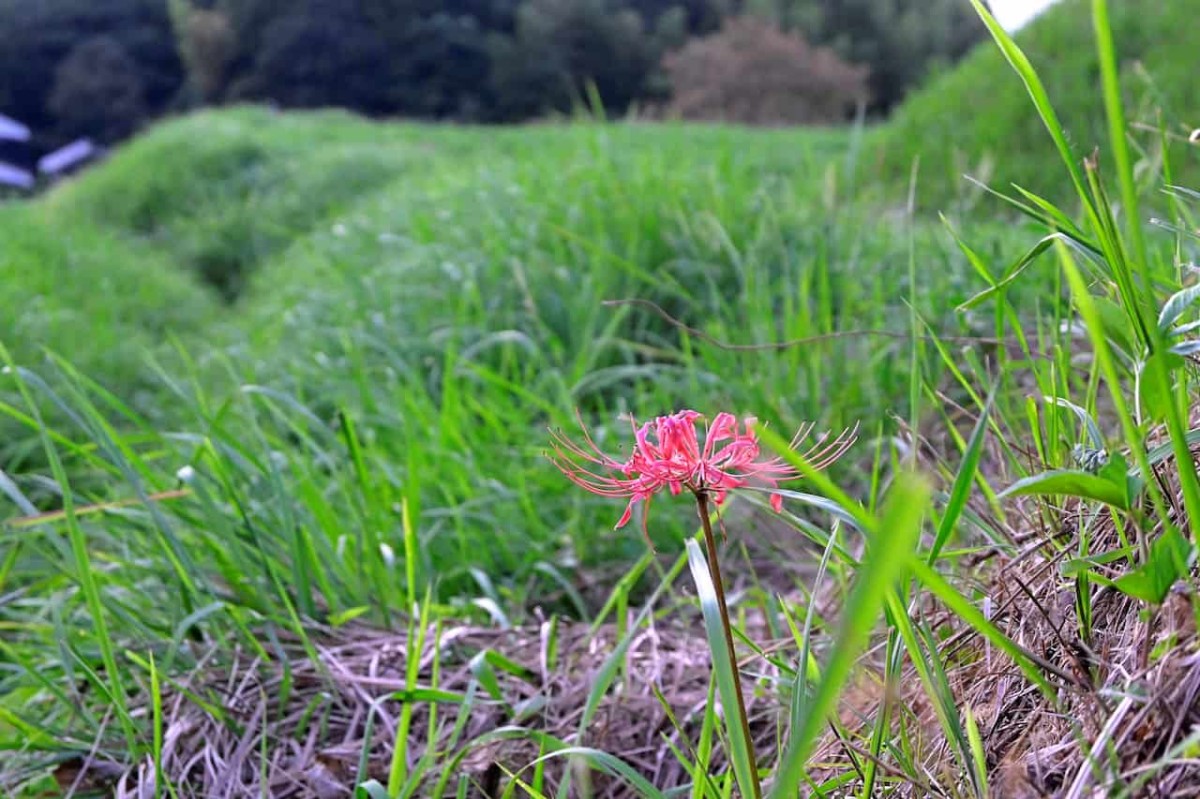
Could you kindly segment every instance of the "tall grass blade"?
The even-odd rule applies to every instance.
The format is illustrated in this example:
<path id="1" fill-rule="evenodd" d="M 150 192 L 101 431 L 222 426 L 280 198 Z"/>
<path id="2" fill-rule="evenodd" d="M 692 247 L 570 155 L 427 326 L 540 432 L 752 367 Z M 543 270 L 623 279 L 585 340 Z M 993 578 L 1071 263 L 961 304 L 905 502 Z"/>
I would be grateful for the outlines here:
<path id="1" fill-rule="evenodd" d="M 753 742 L 748 739 L 740 718 L 736 717 L 741 703 L 737 696 L 737 684 L 734 678 L 734 671 L 738 666 L 730 657 L 716 591 L 703 550 L 695 540 L 688 539 L 687 544 L 688 561 L 701 606 L 717 690 L 720 697 L 730 749 L 728 756 L 743 796 L 756 798 L 759 789 L 758 784 L 756 758 Z"/>
<path id="2" fill-rule="evenodd" d="M 881 517 L 869 525 L 870 535 L 868 552 L 855 577 L 855 585 L 844 606 L 842 622 L 820 684 L 811 702 L 807 704 L 803 716 L 790 719 L 789 739 L 769 795 L 771 799 L 795 797 L 806 772 L 807 758 L 817 734 L 834 708 L 858 656 L 883 608 L 885 597 L 896 590 L 897 583 L 911 563 L 932 492 L 927 481 L 910 473 L 902 473 L 893 485 Z"/>

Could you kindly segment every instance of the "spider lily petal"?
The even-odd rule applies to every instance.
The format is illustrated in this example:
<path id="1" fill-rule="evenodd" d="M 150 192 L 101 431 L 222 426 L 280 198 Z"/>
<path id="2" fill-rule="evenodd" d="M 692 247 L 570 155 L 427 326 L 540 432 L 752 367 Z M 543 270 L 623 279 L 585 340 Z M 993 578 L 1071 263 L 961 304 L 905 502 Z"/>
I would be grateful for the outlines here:
<path id="1" fill-rule="evenodd" d="M 614 530 L 630 522 L 636 502 L 648 504 L 652 496 L 665 488 L 674 496 L 686 489 L 697 494 L 706 493 L 720 506 L 729 491 L 757 482 L 775 489 L 780 481 L 798 479 L 802 474 L 781 458 L 762 458 L 760 446 L 753 427 L 757 420 L 748 416 L 740 426 L 735 416 L 725 411 L 716 415 L 705 433 L 703 447 L 697 437 L 697 423 L 703 416 L 694 410 L 683 410 L 640 425 L 631 419 L 634 443 L 630 457 L 622 462 L 602 452 L 580 419 L 584 444 L 576 443 L 559 431 L 551 431 L 552 449 L 549 459 L 571 482 L 599 496 L 628 498 L 628 503 Z M 856 439 L 857 427 L 843 431 L 830 442 L 826 433 L 800 457 L 817 469 L 824 469 L 843 456 Z M 800 428 L 790 445 L 796 450 L 815 428 L 809 422 Z M 776 512 L 782 511 L 782 496 L 772 492 L 769 503 Z"/>

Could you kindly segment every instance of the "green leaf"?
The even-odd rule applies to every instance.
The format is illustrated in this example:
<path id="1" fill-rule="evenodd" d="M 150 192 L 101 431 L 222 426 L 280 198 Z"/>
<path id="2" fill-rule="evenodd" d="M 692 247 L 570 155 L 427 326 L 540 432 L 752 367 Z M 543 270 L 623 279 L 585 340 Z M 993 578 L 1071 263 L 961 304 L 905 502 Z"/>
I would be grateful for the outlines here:
<path id="1" fill-rule="evenodd" d="M 474 677 L 494 700 L 507 704 L 496 673 L 487 657 L 488 650 L 484 650 L 472 657 L 468 665 Z"/>
<path id="2" fill-rule="evenodd" d="M 1100 476 L 1077 470 L 1052 470 L 1022 479 L 1000 493 L 999 497 L 1034 495 L 1063 495 L 1099 501 L 1123 510 L 1129 510 L 1130 498 L 1129 486 L 1124 478 L 1119 484 Z"/>
<path id="3" fill-rule="evenodd" d="M 568 758 L 567 759 L 581 758 L 591 767 L 621 780 L 636 792 L 641 799 L 665 799 L 666 794 L 659 790 L 635 769 L 623 760 L 609 753 L 594 748 L 577 746 L 559 749 L 542 756 L 529 765 L 531 766 L 554 759 Z"/>
<path id="4" fill-rule="evenodd" d="M 1188 356 L 1193 355 L 1200 351 L 1200 340 L 1191 340 L 1174 345 L 1170 348 L 1169 352 L 1179 356 Z"/>
<path id="5" fill-rule="evenodd" d="M 1046 401 L 1071 411 L 1085 427 L 1091 446 L 1096 449 L 1104 449 L 1104 439 L 1097 423 L 1085 409 L 1065 399 L 1056 397 L 1044 397 Z"/>
<path id="6" fill-rule="evenodd" d="M 1107 462 L 1096 472 L 1097 476 L 1101 477 L 1108 480 L 1116 485 L 1121 485 L 1127 478 L 1129 471 L 1128 462 L 1124 455 L 1120 453 L 1113 453 L 1109 457 Z"/>
<path id="7" fill-rule="evenodd" d="M 1069 559 L 1060 565 L 1060 573 L 1065 577 L 1073 577 L 1083 572 L 1090 572 L 1094 567 L 1109 564 L 1130 556 L 1135 550 L 1133 545 L 1127 546 L 1086 557 Z"/>
<path id="8" fill-rule="evenodd" d="M 929 551 L 928 562 L 933 564 L 955 529 L 967 503 L 971 487 L 974 483 L 979 463 L 981 459 L 988 421 L 994 398 L 994 389 L 976 424 L 966 448 L 961 465 L 955 479 L 933 543 Z"/>
<path id="9" fill-rule="evenodd" d="M 1130 334 L 1134 323 L 1130 316 L 1122 306 L 1105 297 L 1094 297 L 1094 304 L 1101 323 L 1101 327 L 1106 338 L 1115 345 L 1119 346 L 1125 353 L 1133 353 L 1136 338 Z"/>
<path id="10" fill-rule="evenodd" d="M 1019 259 L 1006 268 L 1001 279 L 988 288 L 978 293 L 959 305 L 956 310 L 962 311 L 972 309 L 1017 281 L 1021 274 L 1029 266 L 1059 238 L 1059 234 L 1053 234 L 1042 239 Z"/>
<path id="11" fill-rule="evenodd" d="M 1171 380 L 1167 380 L 1168 386 L 1164 387 L 1155 375 L 1156 361 L 1162 362 L 1168 376 L 1176 369 L 1183 365 L 1184 361 L 1180 356 L 1169 352 L 1160 351 L 1151 355 L 1145 362 L 1140 370 L 1138 384 L 1139 404 L 1147 419 L 1158 423 L 1166 419 L 1173 399 L 1170 389 Z"/>
<path id="12" fill-rule="evenodd" d="M 1161 603 L 1176 581 L 1186 573 L 1194 549 L 1178 529 L 1172 528 L 1152 544 L 1147 562 L 1138 568 L 1115 581 L 1115 586 L 1125 594 L 1153 604 Z"/>
<path id="13" fill-rule="evenodd" d="M 393 799 L 382 784 L 375 780 L 370 780 L 358 786 L 355 790 L 355 799 Z"/>
<path id="14" fill-rule="evenodd" d="M 415 687 L 411 689 L 402 689 L 391 694 L 392 699 L 403 702 L 420 703 L 461 704 L 466 701 L 466 694 L 428 687 Z"/>
<path id="15" fill-rule="evenodd" d="M 366 613 L 372 609 L 368 606 L 358 606 L 349 608 L 329 615 L 327 620 L 330 625 L 335 628 L 339 627 Z"/>
<path id="16" fill-rule="evenodd" d="M 1002 632 L 968 599 L 955 589 L 944 577 L 919 559 L 911 563 L 914 576 L 930 590 L 947 608 L 991 643 L 1012 658 L 1029 680 L 1035 684 L 1047 696 L 1055 696 L 1055 691 L 1025 650 Z"/>
<path id="17" fill-rule="evenodd" d="M 537 684 L 538 678 L 534 671 L 494 650 L 488 649 L 483 654 L 488 663 L 494 668 L 508 673 L 527 682 Z"/>
<path id="18" fill-rule="evenodd" d="M 869 547 L 855 578 L 855 584 L 843 608 L 841 627 L 824 670 L 824 676 L 811 701 L 805 704 L 803 716 L 792 717 L 787 747 L 781 759 L 770 794 L 771 799 L 797 796 L 804 776 L 807 758 L 817 734 L 824 726 L 837 701 L 857 659 L 890 595 L 895 595 L 897 582 L 907 569 L 923 564 L 913 556 L 932 491 L 928 483 L 916 475 L 902 473 L 898 477 L 890 493 L 881 518 L 871 520 Z"/>
<path id="19" fill-rule="evenodd" d="M 1158 317 L 1158 330 L 1164 333 L 1170 329 L 1190 307 L 1200 300 L 1200 284 L 1180 290 L 1172 295 L 1163 306 Z"/>
<path id="20" fill-rule="evenodd" d="M 1079 196 L 1086 199 L 1088 195 L 1080 168 L 1072 151 L 1063 128 L 1051 104 L 1045 88 L 1025 54 L 994 17 L 982 0 L 970 0 L 1007 60 L 1022 80 L 1045 126 L 1056 146 Z"/>

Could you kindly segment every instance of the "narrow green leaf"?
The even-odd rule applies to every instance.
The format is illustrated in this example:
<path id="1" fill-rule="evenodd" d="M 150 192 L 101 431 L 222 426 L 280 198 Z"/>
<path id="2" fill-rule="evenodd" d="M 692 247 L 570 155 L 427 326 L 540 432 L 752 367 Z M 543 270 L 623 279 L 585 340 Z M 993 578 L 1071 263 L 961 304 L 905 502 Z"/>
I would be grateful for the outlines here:
<path id="1" fill-rule="evenodd" d="M 1165 385 L 1156 376 L 1155 371 L 1161 363 L 1168 377 L 1177 369 L 1184 364 L 1183 358 L 1171 352 L 1160 350 L 1147 358 L 1138 373 L 1138 398 L 1140 407 L 1145 419 L 1159 424 L 1166 420 L 1174 400 L 1171 389 L 1172 381 L 1168 380 Z"/>
<path id="2" fill-rule="evenodd" d="M 1172 295 L 1163 306 L 1158 317 L 1158 328 L 1160 332 L 1166 333 L 1190 307 L 1200 300 L 1200 285 L 1196 285 L 1181 290 Z"/>
<path id="3" fill-rule="evenodd" d="M 1127 355 L 1132 357 L 1136 352 L 1136 336 L 1131 335 L 1134 323 L 1129 314 L 1124 308 L 1106 297 L 1097 296 L 1093 300 L 1105 337 Z"/>
<path id="4" fill-rule="evenodd" d="M 328 623 L 335 628 L 344 625 L 358 617 L 363 615 L 372 609 L 368 606 L 359 606 L 345 609 L 345 610 L 330 614 L 327 618 Z"/>
<path id="5" fill-rule="evenodd" d="M 1072 152 L 1061 124 L 1052 106 L 1045 88 L 1025 54 L 993 16 L 982 0 L 970 0 L 973 6 L 1010 64 L 1022 80 L 1047 130 L 1050 134 L 1068 171 L 1079 196 L 1085 199 L 1088 195 L 1081 171 Z"/>
<path id="6" fill-rule="evenodd" d="M 1010 656 L 1031 682 L 1037 685 L 1044 695 L 1051 697 L 1057 695 L 1037 666 L 1023 649 L 1006 636 L 988 620 L 980 610 L 947 582 L 945 578 L 920 560 L 912 562 L 911 566 L 918 580 L 928 588 L 948 609 L 974 629 L 990 642 Z"/>
<path id="7" fill-rule="evenodd" d="M 486 656 L 489 650 L 485 650 L 476 654 L 469 662 L 469 667 L 474 677 L 493 699 L 504 703 L 505 699 L 494 669 Z"/>
<path id="8" fill-rule="evenodd" d="M 700 602 L 713 667 L 714 677 L 722 703 L 730 747 L 728 755 L 743 797 L 756 797 L 758 782 L 754 773 L 757 767 L 753 745 L 747 738 L 738 713 L 739 702 L 734 672 L 737 666 L 730 658 L 716 592 L 703 551 L 697 541 L 690 538 L 687 542 L 687 557 Z"/>
<path id="9" fill-rule="evenodd" d="M 1067 409 L 1074 413 L 1083 425 L 1087 433 L 1090 445 L 1096 449 L 1104 449 L 1104 438 L 1097 423 L 1085 409 L 1065 399 L 1056 397 L 1044 397 L 1046 401 Z"/>
<path id="10" fill-rule="evenodd" d="M 1042 239 L 1031 249 L 1015 262 L 1005 269 L 1002 278 L 993 285 L 978 293 L 962 303 L 956 309 L 960 311 L 968 310 L 977 306 L 1015 282 L 1027 268 L 1059 238 L 1060 234 L 1053 234 Z"/>
<path id="11" fill-rule="evenodd" d="M 1136 549 L 1134 544 L 1086 557 L 1074 558 L 1064 561 L 1060 567 L 1060 573 L 1065 577 L 1073 577 L 1085 571 L 1091 571 L 1094 567 L 1106 565 L 1123 559 L 1131 555 Z"/>
<path id="12" fill-rule="evenodd" d="M 665 799 L 666 794 L 656 788 L 643 776 L 627 763 L 612 754 L 588 747 L 568 747 L 544 755 L 531 765 L 557 758 L 582 758 L 591 766 L 605 773 L 623 780 L 629 787 L 633 788 L 642 799 Z"/>
<path id="13" fill-rule="evenodd" d="M 466 701 L 466 694 L 428 687 L 415 687 L 411 689 L 402 689 L 391 694 L 391 698 L 401 702 L 424 703 L 461 704 Z"/>
<path id="14" fill-rule="evenodd" d="M 981 735 L 971 707 L 967 706 L 964 710 L 966 729 L 972 755 L 975 780 L 980 789 L 980 796 L 984 799 L 988 798 L 987 775 L 988 771 L 987 760 Z"/>
<path id="15" fill-rule="evenodd" d="M 1152 604 L 1160 604 L 1177 580 L 1186 574 L 1193 551 L 1193 547 L 1177 528 L 1172 527 L 1152 544 L 1148 560 L 1136 570 L 1125 575 L 1115 581 L 1115 586 L 1124 593 Z"/>
<path id="16" fill-rule="evenodd" d="M 995 394 L 993 389 L 971 435 L 948 499 L 933 543 L 928 556 L 928 562 L 933 564 L 954 531 L 965 508 L 971 487 L 974 482 L 981 457 L 988 424 L 988 420 Z"/>
<path id="17" fill-rule="evenodd" d="M 1114 483 L 1100 476 L 1077 470 L 1052 470 L 1028 477 L 1018 481 L 1000 493 L 999 497 L 1034 495 L 1064 495 L 1103 502 L 1126 511 L 1130 505 L 1127 485 Z"/>
<path id="18" fill-rule="evenodd" d="M 770 795 L 771 799 L 782 799 L 796 796 L 805 774 L 807 757 L 817 733 L 824 725 L 850 675 L 853 665 L 883 609 L 885 597 L 895 591 L 896 583 L 909 565 L 916 563 L 913 554 L 932 492 L 928 482 L 912 474 L 902 473 L 893 485 L 882 518 L 873 521 L 868 551 L 857 573 L 855 585 L 844 607 L 842 623 L 820 685 L 802 717 L 792 718 L 788 743 L 780 763 Z"/>
<path id="19" fill-rule="evenodd" d="M 1128 233 L 1134 256 L 1144 266 L 1144 276 L 1148 275 L 1149 270 L 1145 269 L 1146 251 L 1133 164 L 1129 151 L 1126 122 L 1120 84 L 1120 71 L 1109 18 L 1107 0 L 1093 0 L 1093 19 L 1106 114 L 1109 123 L 1110 145 L 1117 170 Z"/>

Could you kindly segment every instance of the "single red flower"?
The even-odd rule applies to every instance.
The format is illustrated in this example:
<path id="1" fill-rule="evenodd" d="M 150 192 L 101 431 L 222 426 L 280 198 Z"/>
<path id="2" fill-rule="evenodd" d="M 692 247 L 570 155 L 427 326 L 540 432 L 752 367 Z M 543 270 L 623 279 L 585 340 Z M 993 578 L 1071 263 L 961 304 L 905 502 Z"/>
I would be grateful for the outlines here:
<path id="1" fill-rule="evenodd" d="M 753 426 L 756 420 L 748 416 L 741 426 L 731 413 L 719 412 L 705 431 L 702 446 L 697 435 L 697 422 L 704 417 L 694 410 L 682 410 L 639 426 L 633 420 L 634 446 L 630 457 L 622 462 L 603 453 L 581 422 L 584 444 L 577 444 L 559 431 L 552 431 L 553 453 L 548 457 L 570 481 L 596 495 L 630 499 L 615 528 L 619 529 L 630 521 L 635 504 L 642 500 L 648 506 L 652 496 L 665 488 L 674 496 L 685 490 L 711 497 L 719 507 L 729 491 L 757 482 L 773 489 L 782 481 L 799 478 L 802 474 L 781 458 L 763 458 Z M 815 468 L 824 469 L 841 457 L 856 440 L 857 428 L 846 430 L 830 441 L 827 433 L 801 456 Z M 814 424 L 804 425 L 792 440 L 790 448 L 795 449 L 812 434 Z M 777 513 L 782 510 L 782 495 L 772 492 L 769 503 Z"/>

